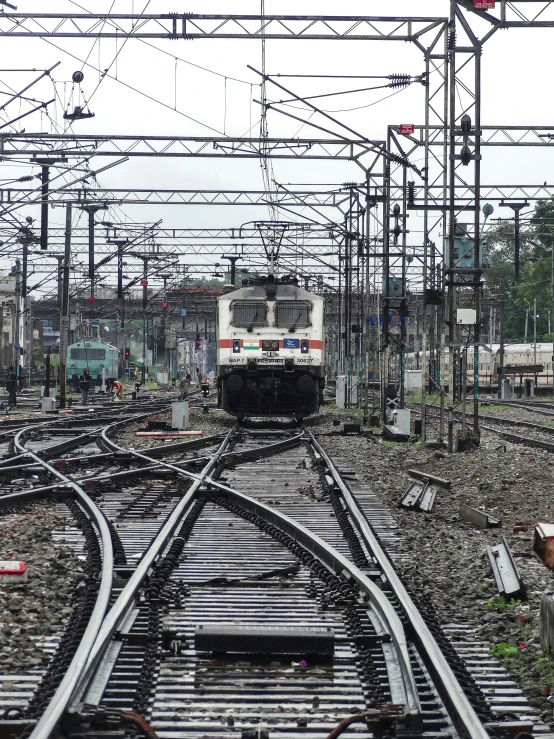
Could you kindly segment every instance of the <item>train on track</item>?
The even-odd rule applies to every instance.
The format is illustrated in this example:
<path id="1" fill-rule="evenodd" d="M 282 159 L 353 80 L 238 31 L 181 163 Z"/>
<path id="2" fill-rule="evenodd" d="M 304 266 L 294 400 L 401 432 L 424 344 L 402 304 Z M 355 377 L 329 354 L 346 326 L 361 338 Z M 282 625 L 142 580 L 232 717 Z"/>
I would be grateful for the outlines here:
<path id="1" fill-rule="evenodd" d="M 318 411 L 325 384 L 325 299 L 299 287 L 296 279 L 270 276 L 245 282 L 242 288 L 230 291 L 218 298 L 217 319 L 217 384 L 219 405 L 228 413 L 240 419 L 246 416 L 294 416 L 299 420 Z"/>
<path id="2" fill-rule="evenodd" d="M 81 340 L 68 346 L 66 359 L 67 381 L 73 383 L 87 370 L 90 377 L 95 380 L 105 371 L 105 378 L 117 378 L 119 354 L 117 347 L 107 343 L 93 340 Z"/>
<path id="3" fill-rule="evenodd" d="M 505 344 L 504 349 L 504 367 L 506 377 L 513 377 L 515 384 L 522 382 L 526 379 L 536 380 L 537 386 L 552 386 L 553 373 L 553 343 L 544 342 L 536 344 L 536 353 L 534 344 Z M 500 344 L 493 344 L 489 346 L 481 346 L 479 350 L 479 386 L 495 385 L 498 383 L 498 371 L 500 364 Z M 406 370 L 421 369 L 423 356 L 409 353 L 406 360 Z M 473 347 L 468 347 L 467 356 L 467 380 L 470 385 L 473 381 L 474 370 Z M 449 365 L 449 354 L 447 349 L 445 353 L 443 372 L 448 373 Z M 532 369 L 536 365 L 542 365 L 542 370 L 536 373 Z M 528 372 L 522 372 L 521 369 L 526 366 L 530 368 Z"/>

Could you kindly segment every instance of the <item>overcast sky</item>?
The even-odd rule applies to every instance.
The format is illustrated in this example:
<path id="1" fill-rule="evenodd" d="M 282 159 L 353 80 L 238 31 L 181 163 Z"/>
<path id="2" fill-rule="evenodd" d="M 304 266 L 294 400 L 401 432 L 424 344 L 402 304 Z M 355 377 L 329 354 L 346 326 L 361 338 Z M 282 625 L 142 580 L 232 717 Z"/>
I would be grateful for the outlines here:
<path id="1" fill-rule="evenodd" d="M 16 129 L 36 132 L 71 130 L 76 133 L 200 136 L 226 135 L 237 136 L 259 132 L 259 79 L 246 65 L 261 68 L 261 44 L 258 40 L 128 41 L 81 39 L 1 38 L 0 69 L 31 68 L 41 70 L 61 62 L 53 73 L 26 94 L 40 102 L 56 97 L 57 102 L 48 109 L 52 120 L 39 112 L 15 124 Z M 554 125 L 549 84 L 554 44 L 554 30 L 519 30 L 499 31 L 485 46 L 483 58 L 483 125 Z M 267 41 L 266 69 L 269 74 L 327 74 L 388 75 L 394 73 L 421 74 L 424 70 L 422 53 L 414 45 L 402 42 L 320 41 Z M 189 159 L 134 159 L 99 176 L 101 187 L 180 189 L 264 189 L 259 163 L 251 160 Z M 388 125 L 406 122 L 424 123 L 424 88 L 418 84 L 391 95 L 391 90 L 376 90 L 315 101 L 367 138 L 384 139 Z M 205 227 L 238 226 L 243 222 L 270 217 L 266 208 L 128 206 L 110 213 L 110 220 L 162 221 L 166 227 Z M 159 0 L 84 0 L 80 3 L 60 0 L 47 3 L 48 12 L 137 12 L 259 13 L 260 0 L 205 0 L 201 3 Z M 447 16 L 448 0 L 400 0 L 389 2 L 345 0 L 338 6 L 336 2 L 266 1 L 266 14 L 342 14 Z M 483 184 L 540 184 L 553 182 L 554 152 L 541 148 L 483 150 Z M 364 179 L 360 167 L 350 162 L 274 161 L 275 180 L 285 184 L 310 183 L 326 186 Z M 382 83 L 369 80 L 282 79 L 298 95 L 314 95 Z M 63 108 L 79 101 L 71 99 L 71 74 L 81 68 L 85 75 L 82 88 L 96 117 L 74 123 L 70 130 L 63 120 Z M 272 111 L 268 117 L 269 137 L 318 136 L 317 131 Z M 22 89 L 37 73 L 1 71 L 0 92 Z M 0 163 L 0 184 L 26 174 L 37 174 L 39 168 Z M 12 0 L 21 13 L 45 12 L 44 0 Z M 29 109 L 31 103 L 13 103 L 1 114 L 6 122 Z M 27 207 L 17 212 L 18 218 L 37 217 L 37 208 Z M 490 27 L 472 16 L 472 25 L 480 35 Z M 279 101 L 284 94 L 268 85 L 267 98 Z M 63 211 L 52 211 L 52 224 L 63 224 Z M 109 163 L 104 157 L 91 161 L 93 170 Z M 519 3 L 526 12 L 545 3 Z M 419 216 L 411 216 L 410 229 L 417 233 Z M 1 265 L 5 268 L 14 260 L 12 249 Z M 98 70 L 109 69 L 109 75 L 101 79 Z M 288 108 L 291 113 L 305 116 L 304 112 Z M 313 210 L 297 215 L 314 217 Z"/>

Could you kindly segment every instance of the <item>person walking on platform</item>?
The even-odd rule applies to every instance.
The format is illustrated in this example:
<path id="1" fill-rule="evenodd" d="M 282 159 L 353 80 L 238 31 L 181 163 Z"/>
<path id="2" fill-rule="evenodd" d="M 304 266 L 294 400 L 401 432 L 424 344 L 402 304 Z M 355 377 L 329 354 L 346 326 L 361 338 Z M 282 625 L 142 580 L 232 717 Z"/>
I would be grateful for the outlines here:
<path id="1" fill-rule="evenodd" d="M 17 402 L 16 398 L 17 382 L 17 378 L 12 365 L 8 369 L 6 381 L 5 385 L 8 396 L 8 407 L 16 407 Z"/>
<path id="2" fill-rule="evenodd" d="M 79 379 L 80 383 L 80 388 L 82 395 L 82 406 L 86 405 L 88 401 L 88 393 L 90 389 L 90 379 L 88 374 L 85 369 L 85 372 L 81 375 Z"/>

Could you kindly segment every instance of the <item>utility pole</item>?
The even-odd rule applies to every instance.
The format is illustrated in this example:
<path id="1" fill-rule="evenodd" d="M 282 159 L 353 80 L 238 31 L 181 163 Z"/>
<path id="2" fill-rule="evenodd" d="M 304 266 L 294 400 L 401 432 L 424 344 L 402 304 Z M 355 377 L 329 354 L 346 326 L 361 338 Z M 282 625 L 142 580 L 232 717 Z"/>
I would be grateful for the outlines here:
<path id="1" fill-rule="evenodd" d="M 504 378 L 504 293 L 502 293 L 500 300 L 499 335 L 500 346 L 499 355 L 498 382 L 498 398 L 502 400 L 502 389 Z M 503 291 L 503 285 L 501 290 Z"/>
<path id="2" fill-rule="evenodd" d="M 32 158 L 30 162 L 41 166 L 41 173 L 40 177 L 41 183 L 41 222 L 40 245 L 41 250 L 48 250 L 48 230 L 49 226 L 48 217 L 50 174 L 50 167 L 60 162 L 65 162 L 65 156 L 62 155 L 60 158 Z"/>
<path id="3" fill-rule="evenodd" d="M 537 312 L 536 314 L 537 308 L 537 302 L 535 297 L 534 299 L 534 311 L 533 315 L 534 329 L 534 365 L 536 365 L 537 353 L 537 339 L 536 326 Z"/>
<path id="4" fill-rule="evenodd" d="M 63 290 L 62 286 L 63 280 L 63 268 L 64 258 L 60 255 L 56 255 L 57 265 L 57 302 L 61 310 L 62 296 Z"/>
<path id="5" fill-rule="evenodd" d="M 66 218 L 65 245 L 63 267 L 61 308 L 60 325 L 59 366 L 60 398 L 60 408 L 64 409 L 66 405 L 66 387 L 67 371 L 66 369 L 67 349 L 69 342 L 69 322 L 70 292 L 69 288 L 70 272 L 71 246 L 71 227 L 72 207 L 70 202 L 66 206 Z"/>
<path id="6" fill-rule="evenodd" d="M 20 358 L 21 354 L 20 349 L 20 340 L 21 292 L 21 265 L 20 260 L 16 260 L 16 270 L 15 274 L 16 278 L 15 287 L 15 312 L 14 335 L 14 346 L 13 350 L 14 364 L 14 369 L 17 380 L 17 387 L 20 388 Z"/>
<path id="7" fill-rule="evenodd" d="M 143 313 L 143 325 L 142 348 L 142 368 L 141 373 L 142 385 L 145 386 L 146 378 L 146 312 L 148 300 L 147 292 L 148 280 L 148 260 L 144 258 L 143 265 L 144 268 L 143 273 L 143 280 L 141 281 L 143 289 L 142 303 Z"/>
<path id="8" fill-rule="evenodd" d="M 29 247 L 36 243 L 37 239 L 32 230 L 32 218 L 27 217 L 27 226 L 22 226 L 20 230 L 18 240 L 22 247 L 22 266 L 21 277 L 19 287 L 23 320 L 23 325 L 21 334 L 18 338 L 17 342 L 23 349 L 24 358 L 23 367 L 28 366 L 28 379 L 30 384 L 32 344 L 32 327 L 30 313 L 31 309 L 28 299 L 28 263 Z"/>
<path id="9" fill-rule="evenodd" d="M 228 255 L 222 254 L 221 257 L 223 259 L 230 260 L 230 283 L 236 288 L 236 262 L 242 257 L 238 255 Z"/>
<path id="10" fill-rule="evenodd" d="M 527 304 L 527 306 L 525 310 L 525 324 L 524 341 L 525 345 L 527 343 L 528 329 L 528 320 L 529 308 L 529 304 Z"/>
<path id="11" fill-rule="evenodd" d="M 507 202 L 503 200 L 499 203 L 501 207 L 510 207 L 514 212 L 514 246 L 515 250 L 514 269 L 514 279 L 517 284 L 520 279 L 520 211 L 529 205 L 528 201 L 520 202 Z"/>
<path id="12" fill-rule="evenodd" d="M 552 291 L 552 305 L 551 312 L 553 322 L 554 320 L 554 247 L 551 254 L 552 264 L 551 286 Z M 554 395 L 554 337 L 551 337 L 552 345 L 552 395 Z"/>
<path id="13" fill-rule="evenodd" d="M 88 214 L 88 273 L 90 284 L 90 297 L 94 299 L 95 293 L 95 215 L 98 211 L 107 209 L 106 205 L 95 204 L 83 206 L 83 210 Z"/>

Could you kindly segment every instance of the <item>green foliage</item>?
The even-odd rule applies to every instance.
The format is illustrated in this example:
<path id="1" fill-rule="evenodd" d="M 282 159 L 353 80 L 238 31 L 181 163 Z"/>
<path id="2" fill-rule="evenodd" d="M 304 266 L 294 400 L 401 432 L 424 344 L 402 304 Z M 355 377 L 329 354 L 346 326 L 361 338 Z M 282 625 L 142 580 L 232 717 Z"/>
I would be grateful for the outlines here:
<path id="1" fill-rule="evenodd" d="M 520 282 L 516 285 L 514 281 L 514 263 L 515 255 L 514 222 L 501 222 L 486 233 L 483 247 L 484 263 L 489 265 L 484 271 L 485 290 L 493 297 L 505 297 L 505 342 L 521 341 L 525 333 L 525 311 L 530 307 L 528 323 L 528 340 L 532 341 L 533 331 L 532 313 L 535 298 L 537 302 L 537 341 L 552 341 L 552 332 L 548 332 L 548 313 L 552 307 L 552 290 L 551 286 L 552 266 L 552 250 L 554 246 L 554 199 L 537 202 L 534 213 L 529 221 L 523 223 L 520 229 Z"/>
<path id="2" fill-rule="evenodd" d="M 494 610 L 504 610 L 512 608 L 519 605 L 519 601 L 514 599 L 506 600 L 504 596 L 500 596 L 495 599 L 489 599 L 485 604 L 485 610 L 491 611 Z"/>
<path id="3" fill-rule="evenodd" d="M 35 370 L 44 365 L 44 357 L 45 355 L 43 346 L 34 346 L 32 354 L 32 366 Z"/>
<path id="4" fill-rule="evenodd" d="M 519 653 L 517 644 L 513 643 L 507 643 L 503 642 L 493 646 L 490 650 L 490 655 L 495 656 L 501 658 L 509 658 L 516 657 Z"/>
<path id="5" fill-rule="evenodd" d="M 496 413 L 501 412 L 507 410 L 507 406 L 497 405 L 482 405 L 482 410 L 485 415 L 489 413 Z"/>
<path id="6" fill-rule="evenodd" d="M 552 689 L 554 686 L 554 661 L 550 655 L 546 655 L 538 658 L 534 662 L 534 666 L 539 676 L 540 681 L 545 685 L 549 685 Z"/>

